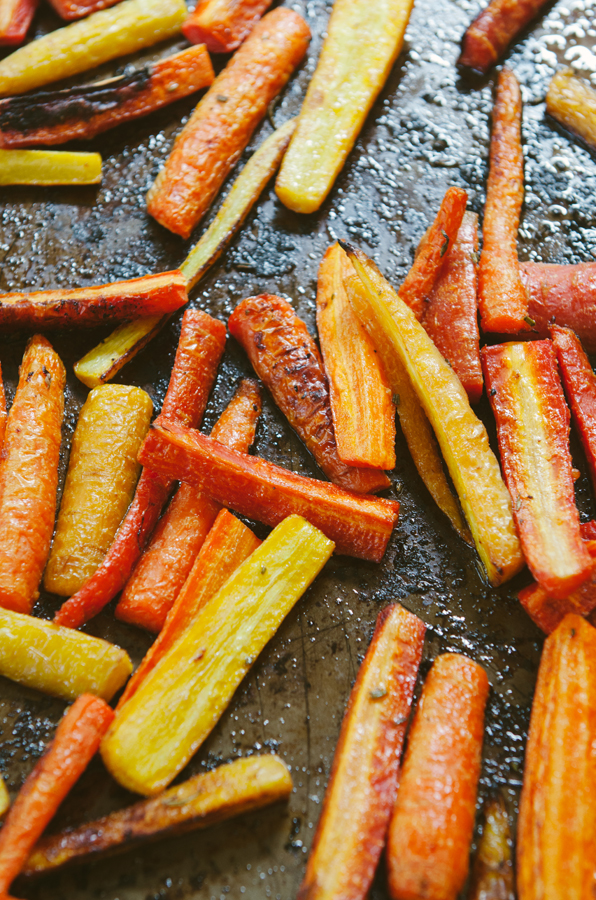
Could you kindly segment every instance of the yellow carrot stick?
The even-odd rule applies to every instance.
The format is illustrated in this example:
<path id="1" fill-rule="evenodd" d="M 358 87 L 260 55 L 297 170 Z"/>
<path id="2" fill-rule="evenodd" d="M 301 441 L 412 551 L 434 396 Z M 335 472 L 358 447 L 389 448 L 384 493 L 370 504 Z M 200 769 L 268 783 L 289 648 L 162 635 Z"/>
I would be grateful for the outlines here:
<path id="1" fill-rule="evenodd" d="M 156 315 L 121 324 L 98 345 L 93 348 L 73 366 L 76 377 L 89 388 L 94 388 L 111 380 L 125 364 L 133 358 L 161 329 L 169 319 L 169 315 L 164 316 Z"/>
<path id="2" fill-rule="evenodd" d="M 8 810 L 10 806 L 10 798 L 3 778 L 0 775 L 0 818 L 4 816 Z"/>
<path id="3" fill-rule="evenodd" d="M 35 185 L 42 186 L 65 185 L 83 185 L 100 183 L 102 175 L 102 162 L 100 154 L 87 152 L 48 151 L 44 150 L 8 150 L 0 149 L 0 185 Z"/>

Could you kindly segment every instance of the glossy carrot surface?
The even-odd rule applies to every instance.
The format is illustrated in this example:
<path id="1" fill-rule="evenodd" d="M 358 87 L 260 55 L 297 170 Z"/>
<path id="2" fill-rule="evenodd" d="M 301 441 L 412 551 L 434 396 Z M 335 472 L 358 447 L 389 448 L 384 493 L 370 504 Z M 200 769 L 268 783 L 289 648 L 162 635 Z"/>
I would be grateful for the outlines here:
<path id="1" fill-rule="evenodd" d="M 524 262 L 521 266 L 521 275 L 528 294 L 528 313 L 533 322 L 532 332 L 542 337 L 548 337 L 551 324 L 572 328 L 588 353 L 596 352 L 596 263 L 584 263 L 570 265 Z"/>
<path id="2" fill-rule="evenodd" d="M 538 15 L 548 0 L 492 0 L 476 17 L 465 32 L 461 54 L 458 60 L 459 64 L 484 74 L 503 56 L 511 42 L 515 40 L 529 22 Z"/>
<path id="3" fill-rule="evenodd" d="M 522 589 L 518 596 L 523 607 L 537 625 L 547 634 L 553 632 L 559 625 L 567 614 L 572 613 L 587 616 L 596 608 L 596 540 L 592 539 L 587 540 L 583 532 L 582 536 L 586 544 L 586 548 L 592 559 L 592 571 L 587 580 L 578 588 L 563 599 L 554 598 L 540 585 L 535 582 Z"/>

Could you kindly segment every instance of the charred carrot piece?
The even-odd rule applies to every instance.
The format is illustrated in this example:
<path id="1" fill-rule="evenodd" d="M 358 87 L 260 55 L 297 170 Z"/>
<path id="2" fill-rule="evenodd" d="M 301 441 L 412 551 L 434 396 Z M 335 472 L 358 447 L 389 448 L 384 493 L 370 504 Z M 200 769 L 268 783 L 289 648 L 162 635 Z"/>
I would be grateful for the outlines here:
<path id="1" fill-rule="evenodd" d="M 114 716 L 112 709 L 102 700 L 89 694 L 82 694 L 67 711 L 58 726 L 54 738 L 24 783 L 8 814 L 0 835 L 0 893 L 6 893 L 10 885 L 23 868 L 33 847 L 52 818 L 60 804 L 83 772 L 98 749 L 100 741 L 107 730 Z"/>
<path id="2" fill-rule="evenodd" d="M 7 421 L 5 442 L 0 461 L 0 606 L 20 613 L 29 613 L 38 595 L 38 588 L 49 552 L 55 517 L 58 468 L 64 402 L 65 370 L 59 357 L 44 337 L 36 334 L 27 346 L 20 369 L 18 386 Z"/>
<path id="3" fill-rule="evenodd" d="M 532 322 L 532 332 L 542 337 L 548 337 L 550 325 L 555 324 L 571 328 L 578 336 L 587 352 L 591 353 L 596 352 L 596 263 L 584 263 L 573 265 L 564 265 L 524 262 L 521 266 L 522 279 L 528 294 L 528 312 Z"/>
<path id="4" fill-rule="evenodd" d="M 4 442 L 6 428 L 7 416 L 6 398 L 2 374 L 1 363 L 0 366 L 0 451 L 1 453 Z"/>
<path id="5" fill-rule="evenodd" d="M 303 882 L 296 900 L 362 900 L 368 893 L 383 846 L 398 787 L 399 763 L 424 643 L 425 625 L 420 619 L 394 603 L 379 613 L 373 637 L 351 693 L 344 717 L 322 810 Z"/>
<path id="6" fill-rule="evenodd" d="M 183 480 L 206 492 L 215 500 L 239 513 L 273 526 L 295 513 L 304 517 L 335 542 L 337 552 L 377 562 L 382 558 L 398 515 L 399 505 L 396 501 L 356 495 L 337 486 L 301 476 L 258 458 L 234 451 L 195 431 L 166 422 L 154 425 L 140 452 L 139 461 L 163 476 Z"/>
<path id="7" fill-rule="evenodd" d="M 484 725 L 484 712 L 489 686 L 484 668 L 460 654 L 444 654 L 436 659 L 426 679 L 409 734 L 396 802 L 389 827 L 387 854 L 390 893 L 393 900 L 410 900 L 423 897 L 427 900 L 455 900 L 467 879 L 469 851 L 474 829 L 477 785 L 480 772 Z"/>
<path id="8" fill-rule="evenodd" d="M 400 298 L 412 309 L 418 320 L 422 319 L 425 313 L 427 301 L 443 264 L 445 255 L 456 241 L 467 203 L 467 193 L 460 188 L 450 187 L 446 193 L 436 218 L 428 232 L 423 239 L 416 258 L 398 293 Z"/>
<path id="9" fill-rule="evenodd" d="M 0 295 L 0 328 L 15 329 L 40 327 L 44 329 L 77 326 L 89 327 L 132 318 L 173 312 L 188 302 L 185 277 L 178 270 L 157 275 L 149 275 L 127 281 L 114 283 L 97 287 L 24 293 L 13 293 Z"/>
<path id="10" fill-rule="evenodd" d="M 5 0 L 0 9 L 0 46 L 15 45 L 23 43 L 37 7 L 37 0 Z"/>
<path id="11" fill-rule="evenodd" d="M 89 139 L 120 124 L 146 115 L 211 84 L 215 78 L 209 55 L 205 46 L 190 47 L 173 56 L 141 68 L 130 74 L 94 84 L 74 87 L 65 90 L 35 93 L 0 100 L 0 148 L 14 148 L 54 145 L 77 139 Z"/>
<path id="12" fill-rule="evenodd" d="M 187 40 L 195 44 L 204 44 L 211 53 L 228 53 L 239 47 L 266 10 L 271 4 L 271 0 L 209 0 L 201 0 L 183 24 L 182 30 Z"/>
<path id="13" fill-rule="evenodd" d="M 517 251 L 517 235 L 524 193 L 523 174 L 523 157 L 521 143 L 521 115 L 522 105 L 520 89 L 515 75 L 505 67 L 499 74 L 496 98 L 493 110 L 493 123 L 490 150 L 490 164 L 483 227 L 483 247 L 479 264 L 478 299 L 482 330 L 486 332 L 516 333 L 528 326 L 528 298 L 521 280 Z"/>
<path id="14" fill-rule="evenodd" d="M 539 669 L 531 716 L 517 834 L 517 883 L 519 900 L 545 900 L 562 896 L 569 900 L 583 900 L 591 895 L 594 877 L 593 848 L 596 837 L 596 808 L 593 802 L 596 784 L 596 632 L 581 616 L 569 615 L 545 642 Z"/>
<path id="15" fill-rule="evenodd" d="M 151 471 L 144 470 L 141 474 L 132 503 L 103 562 L 91 577 L 58 611 L 54 619 L 55 623 L 76 628 L 94 616 L 123 588 L 153 531 L 165 502 L 171 491 L 172 482 L 161 478 Z M 195 427 L 200 423 L 225 345 L 226 329 L 222 323 L 199 310 L 187 310 L 183 317 L 180 337 L 169 385 L 163 403 L 161 412 L 154 423 L 172 421 Z"/>
<path id="16" fill-rule="evenodd" d="M 170 156 L 147 196 L 147 211 L 161 224 L 175 233 L 187 238 L 211 204 L 225 179 L 235 165 L 271 102 L 286 84 L 290 76 L 305 54 L 310 38 L 310 31 L 304 19 L 292 10 L 280 7 L 267 14 L 256 26 L 201 101 L 176 141 Z"/>
<path id="17" fill-rule="evenodd" d="M 462 49 L 458 64 L 484 74 L 504 55 L 508 47 L 532 19 L 536 17 L 548 0 L 491 0 L 488 6 L 479 13 L 467 29 L 463 38 Z"/>
<path id="18" fill-rule="evenodd" d="M 229 331 L 242 345 L 259 377 L 271 392 L 276 403 L 313 455 L 317 463 L 330 480 L 341 487 L 361 493 L 373 492 L 388 487 L 390 483 L 384 472 L 363 468 L 350 467 L 340 459 L 334 431 L 329 388 L 321 356 L 315 343 L 302 320 L 298 318 L 289 302 L 277 296 L 266 294 L 243 300 L 235 309 L 228 322 Z"/>
<path id="19" fill-rule="evenodd" d="M 146 550 L 137 565 L 123 593 L 115 612 L 117 618 L 154 632 L 160 631 L 172 606 L 191 571 L 196 558 L 219 512 L 219 505 L 190 485 L 182 484 L 162 517 Z M 212 430 L 213 438 L 239 451 L 247 452 L 253 441 L 261 406 L 260 391 L 256 382 L 245 378 Z"/>
<path id="20" fill-rule="evenodd" d="M 337 243 L 326 251 L 319 270 L 317 294 L 317 324 L 322 354 L 329 382 L 330 402 L 338 454 L 341 460 L 351 466 L 368 466 L 380 469 L 393 469 L 395 465 L 395 410 L 391 397 L 391 389 L 371 340 L 353 311 L 347 295 L 349 284 L 344 275 L 353 268 L 345 252 Z"/>
<path id="21" fill-rule="evenodd" d="M 586 540 L 583 528 L 582 536 L 586 542 L 586 548 L 592 559 L 592 571 L 590 577 L 578 588 L 563 599 L 554 599 L 540 584 L 534 583 L 523 589 L 518 596 L 521 603 L 534 622 L 547 634 L 552 633 L 568 613 L 573 613 L 586 616 L 596 608 L 596 540 L 592 539 Z"/>
<path id="22" fill-rule="evenodd" d="M 483 830 L 474 862 L 470 892 L 469 896 L 470 900 L 515 900 L 511 834 L 508 814 L 502 798 L 500 795 L 485 803 Z"/>
<path id="23" fill-rule="evenodd" d="M 441 272 L 430 295 L 423 320 L 424 327 L 438 349 L 457 374 L 472 404 L 479 401 L 483 390 L 483 380 L 480 354 L 477 312 L 477 284 L 478 218 L 476 214 L 465 212 L 455 241 L 447 251 Z"/>
<path id="24" fill-rule="evenodd" d="M 487 389 L 496 420 L 503 473 L 511 496 L 513 513 L 525 557 L 532 574 L 551 596 L 562 600 L 584 582 L 590 574 L 592 563 L 581 537 L 569 446 L 569 413 L 559 379 L 555 353 L 550 341 L 512 343 L 483 348 L 482 355 Z"/>

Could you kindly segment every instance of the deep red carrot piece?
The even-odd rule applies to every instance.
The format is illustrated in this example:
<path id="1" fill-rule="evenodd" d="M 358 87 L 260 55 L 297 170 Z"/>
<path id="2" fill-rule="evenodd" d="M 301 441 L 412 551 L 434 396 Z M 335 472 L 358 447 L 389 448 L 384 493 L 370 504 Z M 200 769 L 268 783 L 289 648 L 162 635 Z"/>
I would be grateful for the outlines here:
<path id="1" fill-rule="evenodd" d="M 105 558 L 94 574 L 77 593 L 64 603 L 54 618 L 55 623 L 76 628 L 94 616 L 123 588 L 153 531 L 172 486 L 172 480 L 161 478 L 151 471 L 144 470 L 139 480 L 133 501 Z M 172 421 L 195 427 L 200 423 L 225 345 L 226 331 L 224 324 L 199 310 L 187 310 L 183 316 L 181 333 L 170 381 L 157 422 Z"/>
<path id="2" fill-rule="evenodd" d="M 519 85 L 513 73 L 505 68 L 500 72 L 493 112 L 493 123 L 490 150 L 490 166 L 483 226 L 483 246 L 479 266 L 478 299 L 482 330 L 486 332 L 515 333 L 527 327 L 528 299 L 521 279 L 517 251 L 517 236 L 524 193 L 523 174 L 523 156 L 521 142 L 521 117 L 522 103 Z"/>
<path id="3" fill-rule="evenodd" d="M 383 471 L 348 466 L 339 457 L 334 430 L 328 382 L 320 353 L 304 322 L 298 318 L 289 302 L 277 296 L 266 294 L 243 300 L 235 309 L 228 322 L 229 331 L 243 346 L 257 374 L 271 392 L 276 403 L 312 454 L 320 467 L 330 480 L 341 487 L 361 493 L 369 493 L 388 487 L 390 483 Z"/>
<path id="4" fill-rule="evenodd" d="M 550 341 L 512 343 L 483 348 L 482 354 L 487 390 L 496 420 L 503 473 L 512 499 L 512 507 L 524 554 L 532 574 L 551 596 L 562 600 L 589 578 L 592 563 L 581 537 L 569 446 L 569 413 L 559 379 L 555 353 Z"/>
<path id="5" fill-rule="evenodd" d="M 478 218 L 476 214 L 466 212 L 464 216 L 455 241 L 448 250 L 441 270 L 430 296 L 422 322 L 425 329 L 441 353 L 450 364 L 458 376 L 472 403 L 478 402 L 483 392 L 483 380 L 480 356 L 477 301 Z"/>
<path id="6" fill-rule="evenodd" d="M 310 38 L 310 31 L 304 19 L 290 8 L 278 7 L 263 18 L 256 26 L 201 101 L 176 141 L 167 162 L 147 195 L 148 211 L 156 220 L 173 232 L 187 239 L 208 208 L 248 143 L 256 127 L 265 115 L 269 105 L 285 85 L 305 54 Z"/>
<path id="7" fill-rule="evenodd" d="M 322 810 L 303 882 L 296 900 L 362 900 L 368 893 L 383 846 L 398 787 L 399 763 L 424 643 L 425 626 L 421 620 L 394 603 L 380 612 L 372 640 L 353 687 L 344 717 Z"/>
<path id="8" fill-rule="evenodd" d="M 503 56 L 509 46 L 531 20 L 536 17 L 549 0 L 492 0 L 487 7 L 480 12 L 470 25 L 464 35 L 462 50 L 458 64 L 484 74 Z"/>
<path id="9" fill-rule="evenodd" d="M 398 516 L 399 504 L 395 501 L 358 495 L 331 484 L 301 476 L 258 458 L 234 451 L 195 431 L 170 423 L 154 424 L 140 452 L 139 460 L 163 476 L 187 481 L 210 495 L 213 499 L 235 511 L 273 526 L 294 513 L 302 516 L 336 543 L 336 552 L 378 562 L 382 558 Z"/>
<path id="10" fill-rule="evenodd" d="M 533 620 L 545 633 L 549 634 L 557 628 L 567 614 L 571 613 L 587 616 L 596 608 L 596 540 L 588 540 L 585 545 L 593 561 L 591 575 L 579 588 L 572 592 L 564 599 L 556 599 L 548 595 L 544 588 L 535 582 L 523 589 L 518 596 L 524 608 Z"/>
<path id="11" fill-rule="evenodd" d="M 580 524 L 580 532 L 584 541 L 589 541 L 596 540 L 596 520 L 592 520 Z"/>
<path id="12" fill-rule="evenodd" d="M 1 363 L 0 365 L 0 454 L 2 450 L 4 442 L 7 418 L 6 398 L 2 374 Z"/>
<path id="13" fill-rule="evenodd" d="M 272 0 L 201 0 L 183 24 L 182 30 L 187 40 L 195 44 L 205 44 L 211 53 L 226 53 L 235 50 L 249 34 L 264 12 L 271 4 Z"/>
<path id="14" fill-rule="evenodd" d="M 188 484 L 182 484 L 162 517 L 148 546 L 138 563 L 123 593 L 115 612 L 117 618 L 154 632 L 160 631 L 172 606 L 189 575 L 198 554 L 218 514 L 220 505 Z M 261 409 L 260 391 L 257 383 L 251 379 L 244 379 L 230 402 L 213 428 L 211 437 L 241 452 L 247 452 L 254 439 L 256 425 Z"/>
<path id="15" fill-rule="evenodd" d="M 36 334 L 28 343 L 20 369 L 18 386 L 6 425 L 5 440 L 0 459 L 0 606 L 22 613 L 30 613 L 38 594 L 38 588 L 49 553 L 55 518 L 59 455 L 64 404 L 65 370 L 60 358 L 45 337 Z"/>
<path id="16" fill-rule="evenodd" d="M 52 741 L 25 781 L 8 814 L 0 833 L 0 893 L 7 892 L 10 885 L 24 867 L 33 847 L 54 815 L 60 804 L 81 775 L 96 752 L 102 738 L 114 717 L 114 712 L 102 699 L 84 693 L 69 707 L 59 725 Z"/>
<path id="17" fill-rule="evenodd" d="M 37 0 L 3 0 L 0 9 L 0 46 L 20 44 L 24 41 L 38 4 Z"/>
<path id="18" fill-rule="evenodd" d="M 418 897 L 427 900 L 455 900 L 466 880 L 469 864 L 469 851 L 474 829 L 477 785 L 480 772 L 484 725 L 484 712 L 489 686 L 485 671 L 478 664 L 458 654 L 445 654 L 436 659 L 427 677 L 408 737 L 408 745 L 402 769 L 396 804 L 390 821 L 387 854 L 390 893 L 393 900 L 411 900 Z"/>
<path id="19" fill-rule="evenodd" d="M 528 293 L 528 314 L 533 322 L 532 331 L 542 337 L 547 337 L 550 325 L 555 324 L 573 329 L 588 353 L 596 352 L 596 263 L 584 263 L 573 265 L 564 265 L 524 262 L 520 264 L 522 280 Z"/>

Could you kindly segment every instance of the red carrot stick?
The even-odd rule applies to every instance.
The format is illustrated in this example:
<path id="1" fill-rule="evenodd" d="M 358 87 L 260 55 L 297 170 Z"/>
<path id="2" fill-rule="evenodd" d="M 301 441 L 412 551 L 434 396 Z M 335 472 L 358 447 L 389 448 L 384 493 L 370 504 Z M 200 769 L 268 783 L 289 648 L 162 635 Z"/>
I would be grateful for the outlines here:
<path id="1" fill-rule="evenodd" d="M 586 543 L 586 548 L 591 557 L 593 562 L 591 575 L 579 588 L 572 592 L 564 599 L 556 599 L 550 596 L 544 588 L 535 582 L 523 589 L 518 596 L 523 607 L 533 620 L 545 633 L 549 634 L 557 628 L 567 614 L 571 613 L 587 616 L 596 608 L 596 540 L 591 540 Z"/>
<path id="2" fill-rule="evenodd" d="M 596 520 L 592 520 L 580 524 L 580 531 L 583 541 L 589 541 L 596 540 Z"/>
<path id="3" fill-rule="evenodd" d="M 477 784 L 480 772 L 484 724 L 484 712 L 489 686 L 485 671 L 477 664 L 458 654 L 446 654 L 436 659 L 427 677 L 409 734 L 396 803 L 389 828 L 387 855 L 390 894 L 393 900 L 411 900 L 418 897 L 427 900 L 455 900 L 467 877 L 469 864 L 469 851 L 474 829 Z"/>
<path id="4" fill-rule="evenodd" d="M 6 429 L 7 415 L 6 398 L 2 374 L 1 363 L 0 365 L 0 451 L 1 453 L 4 443 L 5 433 Z"/>
<path id="5" fill-rule="evenodd" d="M 548 0 L 491 0 L 488 6 L 479 13 L 465 32 L 462 49 L 458 64 L 484 74 L 503 56 L 509 46 L 531 20 L 537 16 Z"/>
<path id="6" fill-rule="evenodd" d="M 472 213 L 465 213 L 456 239 L 447 252 L 443 265 L 429 299 L 423 323 L 425 329 L 441 353 L 450 364 L 458 376 L 472 403 L 478 402 L 483 392 L 483 380 L 480 356 L 477 310 L 477 282 L 478 216 Z"/>
<path id="7" fill-rule="evenodd" d="M 188 484 L 182 484 L 162 517 L 148 546 L 138 563 L 123 593 L 115 612 L 117 619 L 157 632 L 161 630 L 168 614 L 188 576 L 204 541 L 218 514 L 220 505 Z M 254 439 L 257 421 L 261 410 L 260 391 L 256 382 L 251 379 L 244 379 L 230 403 L 214 426 L 211 437 L 241 452 L 247 452 Z"/>
<path id="8" fill-rule="evenodd" d="M 49 0 L 52 6 L 61 18 L 67 21 L 75 20 L 89 15 L 100 10 L 114 5 L 119 0 Z"/>
<path id="9" fill-rule="evenodd" d="M 235 50 L 246 38 L 265 11 L 271 4 L 271 0 L 201 0 L 183 24 L 182 30 L 187 40 L 195 44 L 205 44 L 211 53 L 226 53 Z"/>
<path id="10" fill-rule="evenodd" d="M 478 298 L 482 329 L 486 332 L 515 333 L 527 327 L 528 299 L 521 279 L 517 251 L 517 235 L 524 193 L 523 174 L 523 157 L 521 143 L 521 95 L 518 81 L 510 70 L 504 68 L 499 75 L 497 93 L 493 110 L 493 124 L 490 149 L 490 165 L 483 228 L 483 246 L 479 267 Z"/>
<path id="11" fill-rule="evenodd" d="M 339 457 L 333 424 L 329 387 L 320 353 L 304 322 L 298 318 L 289 302 L 277 296 L 265 294 L 243 300 L 235 309 L 228 322 L 229 331 L 243 346 L 258 376 L 270 390 L 276 403 L 306 445 L 325 474 L 338 486 L 361 493 L 373 492 L 388 487 L 390 483 L 383 471 L 348 466 Z"/>
<path id="12" fill-rule="evenodd" d="M 0 9 L 0 46 L 9 45 L 17 45 L 23 43 L 32 20 L 38 4 L 37 0 L 3 0 Z"/>
<path id="13" fill-rule="evenodd" d="M 310 38 L 310 31 L 304 19 L 291 9 L 279 7 L 266 15 L 254 28 L 249 37 L 236 53 L 201 101 L 176 141 L 168 160 L 147 195 L 148 211 L 159 222 L 173 232 L 187 239 L 208 208 L 248 143 L 256 127 L 265 115 L 269 105 L 285 85 L 305 54 Z"/>
<path id="14" fill-rule="evenodd" d="M 10 885 L 24 867 L 33 847 L 52 818 L 63 800 L 81 775 L 96 752 L 100 742 L 114 717 L 113 711 L 102 699 L 84 693 L 69 707 L 59 725 L 52 741 L 25 781 L 8 814 L 0 833 L 0 893 L 7 892 Z"/>
<path id="15" fill-rule="evenodd" d="M 164 476 L 187 481 L 205 492 L 222 505 L 272 526 L 294 513 L 302 516 L 336 543 L 336 552 L 378 562 L 382 558 L 398 515 L 399 504 L 395 501 L 357 495 L 330 484 L 301 476 L 258 458 L 234 451 L 195 431 L 171 423 L 155 424 L 140 451 L 139 461 Z"/>
<path id="16" fill-rule="evenodd" d="M 565 265 L 525 262 L 520 264 L 522 280 L 526 288 L 528 296 L 528 314 L 533 322 L 532 331 L 542 337 L 547 337 L 550 324 L 556 324 L 573 329 L 588 353 L 596 352 L 596 263 L 584 263 L 573 265 Z"/>
<path id="17" fill-rule="evenodd" d="M 125 585 L 155 526 L 172 486 L 171 480 L 161 478 L 151 471 L 144 470 L 139 480 L 133 501 L 105 558 L 92 577 L 58 611 L 54 619 L 55 623 L 76 628 L 97 614 Z M 201 421 L 225 344 L 226 332 L 224 324 L 199 310 L 187 310 L 183 316 L 181 332 L 174 365 L 160 415 L 154 424 L 165 421 L 173 421 L 194 427 Z"/>
<path id="18" fill-rule="evenodd" d="M 20 369 L 17 390 L 7 419 L 4 445 L 0 459 L 0 606 L 22 613 L 30 613 L 38 594 L 38 588 L 48 555 L 54 526 L 61 432 L 64 404 L 65 370 L 59 357 L 44 337 L 37 335 L 28 343 Z"/>

